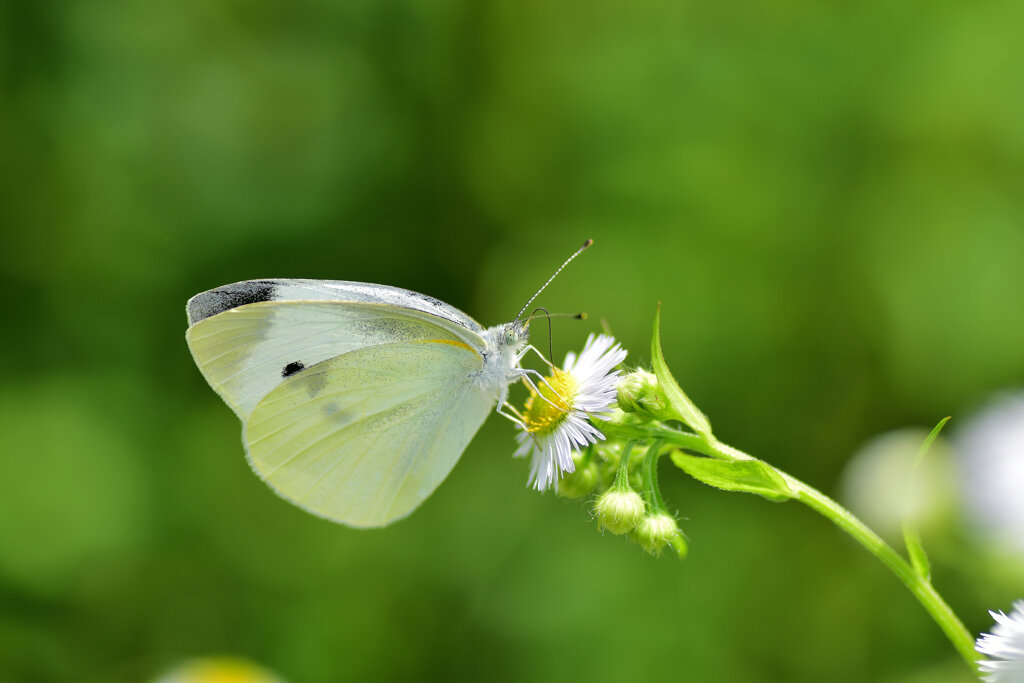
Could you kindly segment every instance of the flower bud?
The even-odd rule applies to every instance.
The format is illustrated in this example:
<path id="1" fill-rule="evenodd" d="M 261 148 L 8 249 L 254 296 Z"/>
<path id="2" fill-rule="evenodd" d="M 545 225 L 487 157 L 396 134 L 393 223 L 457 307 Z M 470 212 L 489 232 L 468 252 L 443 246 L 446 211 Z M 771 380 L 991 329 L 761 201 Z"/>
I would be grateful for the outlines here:
<path id="1" fill-rule="evenodd" d="M 645 512 L 645 503 L 639 494 L 631 490 L 619 490 L 613 489 L 606 492 L 598 499 L 595 510 L 599 526 L 619 535 L 627 533 L 635 528 L 643 519 Z"/>
<path id="2" fill-rule="evenodd" d="M 602 484 L 605 488 L 611 486 L 621 455 L 623 442 L 613 439 L 597 442 L 589 447 L 594 457 L 593 462 L 597 465 Z"/>
<path id="3" fill-rule="evenodd" d="M 658 513 L 644 518 L 633 532 L 632 537 L 648 552 L 655 555 L 659 554 L 666 544 L 671 543 L 681 555 L 685 554 L 685 542 L 678 546 L 676 541 L 683 541 L 675 519 L 665 513 Z"/>
<path id="4" fill-rule="evenodd" d="M 656 376 L 648 371 L 638 369 L 625 376 L 618 385 L 617 392 L 617 400 L 619 408 L 626 413 L 632 414 L 644 420 L 653 418 L 658 419 L 669 419 L 670 415 L 666 413 L 668 403 L 661 389 Z"/>
<path id="5" fill-rule="evenodd" d="M 600 478 L 597 464 L 591 459 L 584 463 L 584 456 L 577 451 L 572 454 L 575 467 L 575 471 L 563 475 L 556 485 L 556 492 L 559 496 L 570 499 L 580 498 L 590 493 L 596 486 Z"/>
<path id="6" fill-rule="evenodd" d="M 590 447 L 595 457 L 602 463 L 607 464 L 613 468 L 617 467 L 623 450 L 623 442 L 616 439 L 608 439 L 595 443 Z"/>
<path id="7" fill-rule="evenodd" d="M 638 369 L 624 376 L 619 382 L 617 388 L 617 398 L 619 407 L 626 412 L 635 412 L 641 409 L 639 401 L 657 387 L 657 379 L 653 374 L 642 369 Z"/>

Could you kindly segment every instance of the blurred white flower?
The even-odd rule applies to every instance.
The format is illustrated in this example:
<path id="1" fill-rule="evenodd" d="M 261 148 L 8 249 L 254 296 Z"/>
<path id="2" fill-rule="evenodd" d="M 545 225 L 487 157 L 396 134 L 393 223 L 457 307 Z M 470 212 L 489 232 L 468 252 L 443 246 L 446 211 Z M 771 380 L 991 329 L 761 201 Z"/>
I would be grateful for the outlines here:
<path id="1" fill-rule="evenodd" d="M 982 678 L 990 683 L 1024 683 L 1024 600 L 1019 600 L 1014 603 L 1014 608 L 1009 615 L 996 611 L 989 612 L 996 622 L 990 633 L 982 634 L 976 642 L 976 650 L 990 659 L 979 661 L 980 669 L 986 675 Z"/>
<path id="2" fill-rule="evenodd" d="M 999 395 L 979 413 L 967 419 L 955 433 L 954 445 L 961 474 L 965 511 L 968 521 L 982 538 L 1002 550 L 1024 555 L 1024 392 Z"/>
<path id="3" fill-rule="evenodd" d="M 956 497 L 955 475 L 951 450 L 941 436 L 934 442 L 915 474 L 913 470 L 916 456 L 930 430 L 915 428 L 905 428 L 882 433 L 865 442 L 850 458 L 844 469 L 841 480 L 841 499 L 852 511 L 885 538 L 894 539 L 900 536 L 904 519 L 911 521 L 920 529 L 938 526 L 948 517 Z"/>
<path id="4" fill-rule="evenodd" d="M 233 657 L 211 657 L 187 661 L 160 677 L 155 683 L 284 683 L 284 681 L 269 671 L 247 660 Z"/>

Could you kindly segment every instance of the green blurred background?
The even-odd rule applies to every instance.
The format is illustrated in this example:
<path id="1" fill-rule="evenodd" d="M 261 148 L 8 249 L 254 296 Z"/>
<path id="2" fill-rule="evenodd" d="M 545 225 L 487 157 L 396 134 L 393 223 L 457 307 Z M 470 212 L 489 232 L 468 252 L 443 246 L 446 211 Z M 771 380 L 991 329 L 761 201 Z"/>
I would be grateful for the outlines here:
<path id="1" fill-rule="evenodd" d="M 860 443 L 883 430 L 968 414 L 996 389 L 1024 383 L 1024 45 L 1020 2 L 635 2 L 627 3 L 323 1 L 31 3 L 0 4 L 0 215 L 5 316 L 0 393 L 0 681 L 146 681 L 187 658 L 219 654 L 248 657 L 292 681 L 957 681 L 967 675 L 948 642 L 896 579 L 864 551 L 807 509 L 709 490 L 665 466 L 662 485 L 692 544 L 688 560 L 653 559 L 622 539 L 598 533 L 587 504 L 532 492 L 506 421 L 489 419 L 446 482 L 413 516 L 383 531 L 355 531 L 314 518 L 276 498 L 245 465 L 237 420 L 200 377 L 184 344 L 184 301 L 196 292 L 245 278 L 330 278 L 389 283 L 438 296 L 489 325 L 508 320 L 563 259 L 587 236 L 597 241 L 538 301 L 552 310 L 589 312 L 589 322 L 556 321 L 554 354 L 559 359 L 606 319 L 638 365 L 648 363 L 650 324 L 660 299 L 668 364 L 723 438 L 834 494 L 845 462 Z M 976 634 L 991 625 L 986 610 L 1024 596 L 1024 572 L 983 559 L 956 525 L 931 535 L 937 586 Z"/>

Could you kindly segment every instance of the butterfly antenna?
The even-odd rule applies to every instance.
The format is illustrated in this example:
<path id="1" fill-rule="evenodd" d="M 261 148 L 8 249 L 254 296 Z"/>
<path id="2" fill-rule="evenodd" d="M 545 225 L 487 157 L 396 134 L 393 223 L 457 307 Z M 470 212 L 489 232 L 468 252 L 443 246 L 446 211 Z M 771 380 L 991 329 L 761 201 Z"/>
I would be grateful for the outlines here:
<path id="1" fill-rule="evenodd" d="M 551 282 L 567 265 L 581 253 L 593 244 L 593 239 L 587 239 L 580 248 L 565 261 L 533 296 L 528 300 L 514 320 L 519 321 L 522 315 L 529 306 L 536 298 Z"/>

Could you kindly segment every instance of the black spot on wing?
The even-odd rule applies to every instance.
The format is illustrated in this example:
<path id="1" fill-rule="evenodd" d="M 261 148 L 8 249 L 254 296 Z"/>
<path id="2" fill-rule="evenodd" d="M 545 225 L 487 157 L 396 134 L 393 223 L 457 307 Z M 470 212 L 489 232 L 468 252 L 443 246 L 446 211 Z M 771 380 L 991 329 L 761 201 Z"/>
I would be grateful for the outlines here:
<path id="1" fill-rule="evenodd" d="M 306 366 L 300 361 L 295 361 L 285 365 L 282 371 L 282 377 L 288 377 L 301 371 Z"/>
<path id="2" fill-rule="evenodd" d="M 200 321 L 231 309 L 257 302 L 274 300 L 275 294 L 275 282 L 268 280 L 254 280 L 229 285 L 198 294 L 189 301 L 188 310 L 190 324 L 194 324 Z"/>

